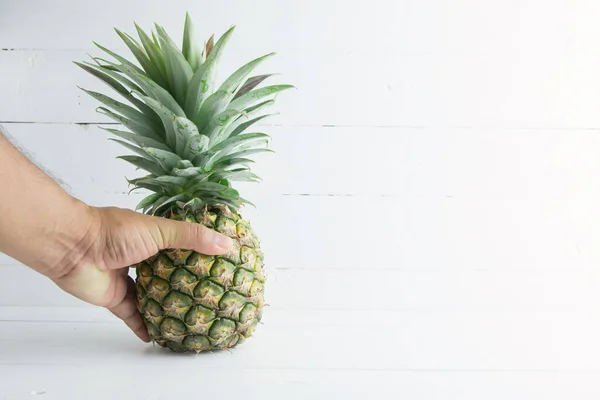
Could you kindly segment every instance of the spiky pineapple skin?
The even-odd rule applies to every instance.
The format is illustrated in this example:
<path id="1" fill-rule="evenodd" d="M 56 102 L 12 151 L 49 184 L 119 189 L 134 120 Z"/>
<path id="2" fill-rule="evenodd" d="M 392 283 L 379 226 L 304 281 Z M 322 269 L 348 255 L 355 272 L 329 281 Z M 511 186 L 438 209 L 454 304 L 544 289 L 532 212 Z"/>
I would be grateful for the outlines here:
<path id="1" fill-rule="evenodd" d="M 265 279 L 263 254 L 257 237 L 250 224 L 237 212 L 225 206 L 207 208 L 194 212 L 174 207 L 164 217 L 203 225 L 233 239 L 233 247 L 228 254 L 221 256 L 207 256 L 191 250 L 170 249 L 161 251 L 154 256 L 136 265 L 136 285 L 138 300 L 138 308 L 146 325 L 152 341 L 175 352 L 198 352 L 228 349 L 240 344 L 252 335 L 262 316 L 264 304 L 264 289 Z"/>

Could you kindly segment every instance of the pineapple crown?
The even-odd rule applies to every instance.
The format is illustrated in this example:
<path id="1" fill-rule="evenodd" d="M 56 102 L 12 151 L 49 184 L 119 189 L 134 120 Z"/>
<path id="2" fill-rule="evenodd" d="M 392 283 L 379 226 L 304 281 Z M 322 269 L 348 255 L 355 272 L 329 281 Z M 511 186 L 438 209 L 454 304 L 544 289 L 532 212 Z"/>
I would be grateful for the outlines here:
<path id="1" fill-rule="evenodd" d="M 108 85 L 132 105 L 126 104 L 103 94 L 85 89 L 81 89 L 105 106 L 98 107 L 97 111 L 109 117 L 128 130 L 102 128 L 117 137 L 112 139 L 136 154 L 117 157 L 145 171 L 147 175 L 127 181 L 136 188 L 153 191 L 137 205 L 136 209 L 152 214 L 161 213 L 174 205 L 195 210 L 208 206 L 226 205 L 235 210 L 247 203 L 231 185 L 233 181 L 257 181 L 261 179 L 250 171 L 251 155 L 271 151 L 267 147 L 269 135 L 259 132 L 247 132 L 248 128 L 260 120 L 273 114 L 264 114 L 263 111 L 274 103 L 275 94 L 295 86 L 283 84 L 259 87 L 262 82 L 273 74 L 251 76 L 252 71 L 274 53 L 257 58 L 240 67 L 219 85 L 215 81 L 215 73 L 223 49 L 235 28 L 231 27 L 214 43 L 214 34 L 202 46 L 196 40 L 190 15 L 186 14 L 181 50 L 160 25 L 156 24 L 150 36 L 135 24 L 141 44 L 131 36 L 115 29 L 140 65 L 134 63 L 95 42 L 97 46 L 116 61 L 109 61 L 99 57 L 91 57 L 93 62 L 74 62 L 79 66 Z"/>

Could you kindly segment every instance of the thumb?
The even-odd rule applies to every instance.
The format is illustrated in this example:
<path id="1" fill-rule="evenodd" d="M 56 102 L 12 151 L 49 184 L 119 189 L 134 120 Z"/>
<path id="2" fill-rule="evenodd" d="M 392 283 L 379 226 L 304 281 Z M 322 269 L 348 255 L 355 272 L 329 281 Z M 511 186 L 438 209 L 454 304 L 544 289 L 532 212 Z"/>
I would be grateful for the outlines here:
<path id="1" fill-rule="evenodd" d="M 148 216 L 149 220 L 155 225 L 156 229 L 150 229 L 157 244 L 160 250 L 174 248 L 190 250 L 194 250 L 200 253 L 208 255 L 216 255 L 225 254 L 229 251 L 233 244 L 232 239 L 200 224 L 181 221 L 177 221 L 159 217 Z"/>

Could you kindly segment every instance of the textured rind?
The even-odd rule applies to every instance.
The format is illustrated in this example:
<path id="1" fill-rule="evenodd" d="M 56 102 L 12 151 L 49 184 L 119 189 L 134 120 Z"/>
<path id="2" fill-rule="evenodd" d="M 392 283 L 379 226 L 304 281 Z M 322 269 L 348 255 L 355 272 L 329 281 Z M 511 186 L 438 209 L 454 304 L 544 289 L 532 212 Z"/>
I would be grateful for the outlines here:
<path id="1" fill-rule="evenodd" d="M 206 256 L 193 251 L 175 249 L 161 251 L 156 255 L 136 265 L 136 284 L 139 309 L 153 342 L 177 352 L 192 351 L 198 352 L 229 348 L 239 345 L 252 335 L 257 324 L 261 321 L 264 303 L 264 287 L 265 281 L 263 255 L 257 238 L 249 223 L 238 214 L 225 207 L 209 207 L 196 212 L 172 209 L 167 218 L 202 224 L 232 238 L 234 242 L 232 250 L 225 256 Z"/>

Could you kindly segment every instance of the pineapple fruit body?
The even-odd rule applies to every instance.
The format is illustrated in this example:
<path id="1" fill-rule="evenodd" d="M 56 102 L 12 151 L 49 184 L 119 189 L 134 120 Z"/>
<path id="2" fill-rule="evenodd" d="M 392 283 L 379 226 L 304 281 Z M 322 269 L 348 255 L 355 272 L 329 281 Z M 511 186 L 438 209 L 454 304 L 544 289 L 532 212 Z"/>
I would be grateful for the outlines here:
<path id="1" fill-rule="evenodd" d="M 263 255 L 258 241 L 249 223 L 238 214 L 224 206 L 207 208 L 194 213 L 179 209 L 170 211 L 170 218 L 198 223 L 215 230 L 233 239 L 232 251 L 222 256 L 208 256 L 189 250 L 165 250 L 136 266 L 136 282 L 139 308 L 153 341 L 174 351 L 203 351 L 230 348 L 242 343 L 250 336 L 261 319 L 264 302 L 263 296 L 265 279 L 263 268 Z"/>

